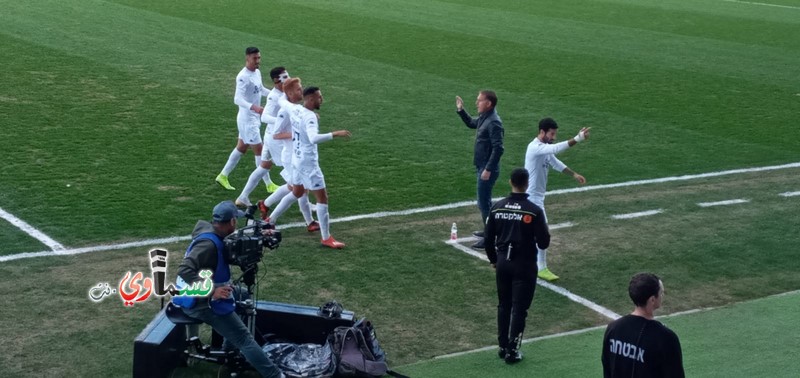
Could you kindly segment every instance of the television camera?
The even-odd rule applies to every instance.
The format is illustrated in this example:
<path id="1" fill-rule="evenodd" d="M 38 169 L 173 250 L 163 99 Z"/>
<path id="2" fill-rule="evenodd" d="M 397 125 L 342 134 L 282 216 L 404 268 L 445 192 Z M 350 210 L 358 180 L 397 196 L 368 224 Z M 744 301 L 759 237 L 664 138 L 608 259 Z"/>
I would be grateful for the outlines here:
<path id="1" fill-rule="evenodd" d="M 250 288 L 255 284 L 255 278 L 258 268 L 258 264 L 262 259 L 265 249 L 273 250 L 279 247 L 282 240 L 281 233 L 268 223 L 254 217 L 257 206 L 250 206 L 245 213 L 245 217 L 247 220 L 247 226 L 238 229 L 224 239 L 224 244 L 229 257 L 229 263 L 240 267 L 243 273 L 242 282 Z"/>

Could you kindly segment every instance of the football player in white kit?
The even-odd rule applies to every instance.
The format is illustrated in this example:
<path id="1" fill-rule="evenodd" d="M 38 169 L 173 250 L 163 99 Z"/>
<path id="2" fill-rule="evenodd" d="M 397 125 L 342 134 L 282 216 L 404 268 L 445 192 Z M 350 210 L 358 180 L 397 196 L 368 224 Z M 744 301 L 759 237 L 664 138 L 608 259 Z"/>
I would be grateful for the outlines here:
<path id="1" fill-rule="evenodd" d="M 252 147 L 255 154 L 256 167 L 261 166 L 262 140 L 260 133 L 260 116 L 264 110 L 261 104 L 261 96 L 268 96 L 269 90 L 263 86 L 261 73 L 259 69 L 261 58 L 260 50 L 256 47 L 249 47 L 245 49 L 246 61 L 245 66 L 236 77 L 236 87 L 234 97 L 234 102 L 239 108 L 237 118 L 238 134 L 237 145 L 231 153 L 227 162 L 215 180 L 219 185 L 228 190 L 236 190 L 229 184 L 228 175 L 236 166 L 239 160 L 248 148 Z M 271 182 L 267 174 L 263 179 L 268 186 Z"/>
<path id="2" fill-rule="evenodd" d="M 590 134 L 590 128 L 583 127 L 576 136 L 566 141 L 554 144 L 557 136 L 558 125 L 552 118 L 545 118 L 539 121 L 539 129 L 537 137 L 528 145 L 525 158 L 525 168 L 529 173 L 528 199 L 542 209 L 546 222 L 547 218 L 544 206 L 544 201 L 548 175 L 548 168 L 552 168 L 557 171 L 562 172 L 572 177 L 582 185 L 586 183 L 586 179 L 569 168 L 554 155 L 560 153 L 582 141 L 588 139 Z M 546 250 L 538 249 L 537 263 L 539 271 L 537 277 L 553 282 L 559 278 L 548 269 L 546 263 Z"/>
<path id="3" fill-rule="evenodd" d="M 266 104 L 260 118 L 262 122 L 266 123 L 266 127 L 263 140 L 264 147 L 261 154 L 261 162 L 251 174 L 245 187 L 234 203 L 238 206 L 243 207 L 252 206 L 248 197 L 265 175 L 268 179 L 270 170 L 275 165 L 283 167 L 284 165 L 281 158 L 282 151 L 286 142 L 290 145 L 291 136 L 291 132 L 281 135 L 276 135 L 276 122 L 280 108 L 278 100 L 283 94 L 283 82 L 289 79 L 289 75 L 284 67 L 275 67 L 269 72 L 274 85 L 272 89 L 268 94 Z M 278 191 L 278 186 L 270 181 L 267 188 L 268 192 L 272 193 Z"/>
<path id="4" fill-rule="evenodd" d="M 303 90 L 300 80 L 296 78 L 292 78 L 283 85 L 287 96 L 281 100 L 281 107 L 289 110 L 291 118 L 293 151 L 292 162 L 292 193 L 284 197 L 270 216 L 270 224 L 274 226 L 276 221 L 289 206 L 303 196 L 306 189 L 310 190 L 316 197 L 317 212 L 322 240 L 322 245 L 330 248 L 339 249 L 344 248 L 345 244 L 335 240 L 330 234 L 329 225 L 328 198 L 323 174 L 319 166 L 319 158 L 317 144 L 331 140 L 335 137 L 348 137 L 352 134 L 346 130 L 339 130 L 324 134 L 319 134 L 318 115 L 313 111 L 319 109 L 323 101 L 323 95 L 318 87 L 310 87 Z M 301 99 L 305 100 L 303 105 L 296 105 Z"/>

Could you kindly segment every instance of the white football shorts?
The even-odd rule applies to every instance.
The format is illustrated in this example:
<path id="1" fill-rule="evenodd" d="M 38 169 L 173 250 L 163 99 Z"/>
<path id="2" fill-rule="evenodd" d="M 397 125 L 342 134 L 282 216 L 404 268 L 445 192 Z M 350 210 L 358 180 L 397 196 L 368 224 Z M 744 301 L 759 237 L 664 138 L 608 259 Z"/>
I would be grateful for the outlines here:
<path id="1" fill-rule="evenodd" d="M 266 139 L 266 147 L 263 151 L 268 151 L 269 157 L 275 165 L 283 167 L 291 164 L 291 160 L 287 161 L 288 160 L 283 159 L 285 143 L 281 140 L 276 140 L 272 138 L 272 135 L 268 135 Z M 262 153 L 262 161 L 264 158 L 264 153 Z"/>
<path id="2" fill-rule="evenodd" d="M 326 187 L 323 173 L 318 165 L 297 165 L 292 168 L 292 179 L 291 181 L 293 185 L 302 185 L 305 189 L 314 190 L 324 189 Z"/>
<path id="3" fill-rule="evenodd" d="M 260 133 L 260 120 L 256 117 L 250 117 L 245 120 L 237 119 L 237 123 L 239 134 L 239 138 L 246 144 L 251 145 L 262 144 L 262 139 Z"/>

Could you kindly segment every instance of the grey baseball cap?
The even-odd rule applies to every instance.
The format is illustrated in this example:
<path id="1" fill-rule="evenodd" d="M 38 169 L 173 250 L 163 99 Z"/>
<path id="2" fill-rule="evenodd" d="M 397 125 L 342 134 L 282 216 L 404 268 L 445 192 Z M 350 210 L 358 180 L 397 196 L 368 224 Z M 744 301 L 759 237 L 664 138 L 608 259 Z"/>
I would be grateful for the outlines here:
<path id="1" fill-rule="evenodd" d="M 239 218 L 244 216 L 244 212 L 238 209 L 232 201 L 223 201 L 218 204 L 214 207 L 212 216 L 212 220 L 216 222 L 227 222 L 234 218 Z"/>

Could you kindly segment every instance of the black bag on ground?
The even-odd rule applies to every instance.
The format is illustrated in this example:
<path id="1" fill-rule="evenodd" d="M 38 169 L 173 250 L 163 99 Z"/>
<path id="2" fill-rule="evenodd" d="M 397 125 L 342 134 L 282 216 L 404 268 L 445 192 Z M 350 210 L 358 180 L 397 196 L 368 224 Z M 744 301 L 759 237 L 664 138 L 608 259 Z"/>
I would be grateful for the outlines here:
<path id="1" fill-rule="evenodd" d="M 381 377 L 389 371 L 384 351 L 380 346 L 376 337 L 374 328 L 370 322 L 363 318 L 350 327 L 337 327 L 329 337 L 329 344 L 333 347 L 333 351 L 336 361 L 338 376 L 343 377 Z"/>

